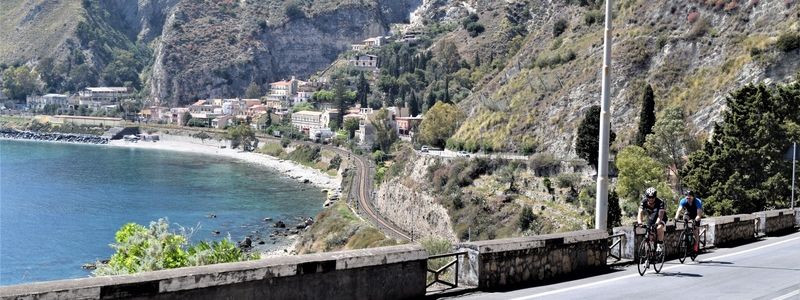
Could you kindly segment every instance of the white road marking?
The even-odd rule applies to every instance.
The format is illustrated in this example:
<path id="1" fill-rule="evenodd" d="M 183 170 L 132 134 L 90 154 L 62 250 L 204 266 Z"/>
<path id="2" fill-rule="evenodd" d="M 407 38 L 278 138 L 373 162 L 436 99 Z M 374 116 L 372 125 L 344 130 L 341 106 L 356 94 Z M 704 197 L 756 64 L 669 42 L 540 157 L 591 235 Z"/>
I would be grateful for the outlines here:
<path id="1" fill-rule="evenodd" d="M 518 300 L 531 299 L 555 294 L 563 292 L 585 288 L 619 280 L 633 277 L 640 276 L 638 273 L 624 276 L 605 280 L 556 290 L 538 294 L 515 298 L 511 300 Z M 714 257 L 702 260 L 705 261 L 711 261 L 722 258 L 735 255 L 742 254 L 754 251 L 773 246 L 800 239 L 800 237 L 796 237 L 794 238 L 747 250 Z M 662 271 L 683 266 L 683 265 L 672 266 L 663 268 Z M 798 294 L 798 290 L 794 292 L 783 296 L 784 297 L 789 297 Z M 776 298 L 779 299 L 787 299 L 785 298 Z"/>

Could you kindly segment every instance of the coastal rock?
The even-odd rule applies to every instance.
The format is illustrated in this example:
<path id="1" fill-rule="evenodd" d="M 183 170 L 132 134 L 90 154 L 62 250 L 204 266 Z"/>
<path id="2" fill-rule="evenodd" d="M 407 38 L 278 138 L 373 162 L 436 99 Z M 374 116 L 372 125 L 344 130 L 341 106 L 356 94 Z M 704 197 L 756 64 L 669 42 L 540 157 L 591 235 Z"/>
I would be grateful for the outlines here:
<path id="1" fill-rule="evenodd" d="M 251 237 L 245 237 L 240 243 L 240 247 L 244 249 L 248 249 L 252 247 L 252 240 L 249 238 Z"/>
<path id="2" fill-rule="evenodd" d="M 270 221 L 273 219 L 268 217 L 263 219 L 265 221 Z"/>
<path id="3" fill-rule="evenodd" d="M 84 269 L 93 270 L 97 268 L 96 264 L 92 263 L 86 263 L 88 264 L 83 264 L 82 267 Z"/>
<path id="4" fill-rule="evenodd" d="M 108 144 L 108 138 L 95 135 L 83 134 L 46 133 L 22 131 L 18 131 L 14 129 L 4 128 L 0 130 L 0 138 L 45 141 L 66 142 L 70 143 L 93 144 Z"/>
<path id="5" fill-rule="evenodd" d="M 221 231 L 215 230 L 211 232 L 213 235 L 217 235 L 221 233 L 219 232 Z"/>
<path id="6" fill-rule="evenodd" d="M 274 227 L 280 228 L 284 228 L 286 227 L 284 222 L 280 221 L 276 222 L 273 226 Z"/>

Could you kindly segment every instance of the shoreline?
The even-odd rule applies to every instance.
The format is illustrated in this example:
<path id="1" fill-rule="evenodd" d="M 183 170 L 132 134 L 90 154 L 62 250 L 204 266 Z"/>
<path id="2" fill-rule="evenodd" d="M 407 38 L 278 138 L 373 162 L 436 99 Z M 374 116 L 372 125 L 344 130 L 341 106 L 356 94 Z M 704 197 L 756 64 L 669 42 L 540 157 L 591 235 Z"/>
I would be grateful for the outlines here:
<path id="1" fill-rule="evenodd" d="M 328 196 L 332 193 L 341 193 L 341 178 L 329 176 L 318 170 L 301 165 L 288 160 L 279 159 L 268 155 L 227 148 L 220 148 L 214 145 L 205 145 L 180 141 L 161 140 L 156 142 L 141 141 L 135 142 L 127 142 L 123 140 L 110 140 L 108 144 L 101 145 L 104 146 L 162 150 L 226 157 L 240 160 L 248 163 L 257 164 L 274 170 L 282 176 L 286 176 L 300 182 L 305 182 L 318 188 L 328 191 Z M 300 236 L 304 230 L 298 230 L 298 234 L 292 234 L 284 237 L 288 243 L 280 243 L 276 245 L 260 245 L 254 242 L 252 251 L 259 253 L 262 258 L 266 258 L 293 255 Z M 269 241 L 271 236 L 265 232 L 264 234 L 253 234 L 253 240 Z"/>

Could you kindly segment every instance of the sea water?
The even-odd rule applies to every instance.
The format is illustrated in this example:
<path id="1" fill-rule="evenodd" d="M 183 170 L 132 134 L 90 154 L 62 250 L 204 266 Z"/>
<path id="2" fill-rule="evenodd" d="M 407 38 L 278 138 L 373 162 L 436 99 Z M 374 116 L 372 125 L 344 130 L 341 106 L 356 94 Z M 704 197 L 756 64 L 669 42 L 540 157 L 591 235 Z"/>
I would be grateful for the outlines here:
<path id="1" fill-rule="evenodd" d="M 229 236 L 234 243 L 249 235 L 264 235 L 273 230 L 271 223 L 282 220 L 288 225 L 298 223 L 301 217 L 315 216 L 321 211 L 325 195 L 318 189 L 290 179 L 265 167 L 228 158 L 162 150 L 0 139 L 0 285 L 8 285 L 92 276 L 91 271 L 82 269 L 83 264 L 108 259 L 115 251 L 108 245 L 114 242 L 115 233 L 125 224 L 132 222 L 147 226 L 153 221 L 166 217 L 174 230 L 195 228 L 191 242 L 220 240 Z M 267 223 L 263 218 L 273 218 Z"/>

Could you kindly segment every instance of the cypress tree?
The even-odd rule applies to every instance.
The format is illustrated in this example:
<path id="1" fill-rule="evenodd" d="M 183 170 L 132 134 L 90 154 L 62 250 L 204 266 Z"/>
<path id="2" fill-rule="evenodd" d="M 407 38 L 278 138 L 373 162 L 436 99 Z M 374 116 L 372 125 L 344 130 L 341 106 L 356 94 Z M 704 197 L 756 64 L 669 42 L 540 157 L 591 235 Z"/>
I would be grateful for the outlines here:
<path id="1" fill-rule="evenodd" d="M 452 104 L 450 100 L 449 91 L 449 76 L 445 75 L 444 95 L 443 103 Z"/>
<path id="2" fill-rule="evenodd" d="M 642 108 L 640 112 L 640 118 L 638 131 L 635 140 L 634 144 L 642 148 L 646 140 L 646 136 L 652 133 L 652 129 L 656 122 L 654 96 L 653 90 L 650 84 L 648 84 L 645 89 L 642 99 Z"/>
<path id="3" fill-rule="evenodd" d="M 415 116 L 419 115 L 419 105 L 417 101 L 415 93 L 413 91 L 410 93 L 409 104 L 408 102 L 410 116 Z"/>
<path id="4" fill-rule="evenodd" d="M 598 165 L 599 136 L 600 132 L 600 118 L 601 108 L 597 104 L 589 108 L 584 119 L 579 125 L 577 134 L 575 150 L 577 155 L 581 158 L 585 160 L 596 169 Z M 609 140 L 609 145 L 615 140 L 616 134 L 611 130 Z"/>

